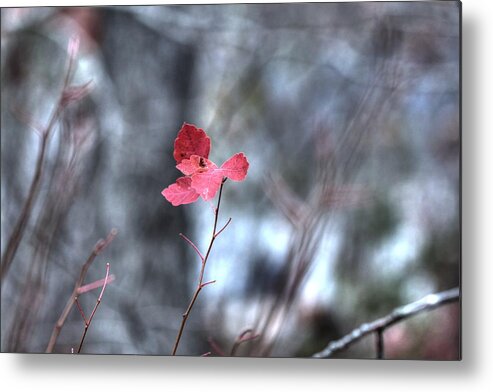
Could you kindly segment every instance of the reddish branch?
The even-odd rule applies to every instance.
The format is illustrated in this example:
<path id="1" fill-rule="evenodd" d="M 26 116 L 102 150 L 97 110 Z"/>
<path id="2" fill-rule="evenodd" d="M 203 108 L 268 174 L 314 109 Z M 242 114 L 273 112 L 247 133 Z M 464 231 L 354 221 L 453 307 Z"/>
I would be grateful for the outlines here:
<path id="1" fill-rule="evenodd" d="M 106 274 L 102 288 L 102 289 L 95 305 L 88 319 L 86 319 L 85 315 L 78 301 L 77 296 L 75 299 L 76 304 L 83 319 L 85 324 L 84 331 L 78 348 L 77 353 L 80 353 L 86 336 L 88 330 L 90 326 L 94 316 L 100 304 L 106 287 L 108 282 L 109 272 L 110 268 L 110 264 L 108 262 L 106 265 Z"/>
<path id="2" fill-rule="evenodd" d="M 260 337 L 260 334 L 255 334 L 253 329 L 249 328 L 239 334 L 235 340 L 230 351 L 229 356 L 232 357 L 236 355 L 238 349 L 242 344 L 256 339 Z M 224 350 L 211 338 L 209 338 L 208 341 L 210 345 L 212 350 L 218 355 L 223 357 L 228 356 Z M 210 356 L 213 352 L 206 352 L 201 356 Z"/>
<path id="3" fill-rule="evenodd" d="M 213 339 L 209 337 L 208 339 L 209 345 L 210 343 L 211 348 L 217 355 L 225 357 L 226 356 L 227 356 L 225 352 L 223 350 Z"/>
<path id="4" fill-rule="evenodd" d="M 81 287 L 77 290 L 77 294 L 79 295 L 96 289 L 103 286 L 105 283 L 108 284 L 112 283 L 115 279 L 115 275 L 110 275 L 107 280 L 104 278 L 85 285 Z"/>
<path id="5" fill-rule="evenodd" d="M 377 349 L 377 358 L 383 359 L 384 355 L 383 333 L 385 329 L 403 320 L 422 312 L 429 311 L 443 305 L 460 300 L 460 292 L 459 287 L 445 291 L 428 295 L 417 301 L 395 309 L 389 314 L 372 322 L 363 324 L 345 336 L 338 340 L 330 342 L 323 350 L 313 355 L 314 358 L 328 358 L 335 353 L 343 350 L 368 335 L 374 333 L 377 335 L 376 345 Z"/>
<path id="6" fill-rule="evenodd" d="M 28 192 L 26 199 L 8 241 L 2 257 L 0 269 L 0 280 L 3 281 L 7 274 L 13 261 L 20 243 L 24 235 L 24 232 L 31 215 L 33 207 L 38 196 L 45 162 L 45 157 L 50 136 L 58 119 L 64 108 L 66 91 L 68 87 L 73 67 L 75 56 L 69 54 L 68 65 L 61 91 L 55 106 L 47 124 L 44 128 L 38 130 L 36 126 L 31 123 L 27 125 L 34 127 L 41 136 L 34 173 Z"/>
<path id="7" fill-rule="evenodd" d="M 16 223 L 12 232 L 5 250 L 2 257 L 1 272 L 1 281 L 5 278 L 12 263 L 20 243 L 23 237 L 25 228 L 30 218 L 33 206 L 37 198 L 42 177 L 46 151 L 50 134 L 56 119 L 61 111 L 61 106 L 58 105 L 51 117 L 51 121 L 42 134 L 38 151 L 34 175 L 29 188 L 28 194 Z"/>
<path id="8" fill-rule="evenodd" d="M 230 356 L 235 356 L 236 353 L 241 344 L 242 344 L 249 341 L 251 341 L 256 339 L 261 336 L 259 334 L 255 334 L 253 330 L 252 329 L 248 329 L 244 331 L 237 337 L 237 338 L 234 343 L 230 353 Z"/>
<path id="9" fill-rule="evenodd" d="M 190 302 L 186 310 L 182 315 L 182 320 L 174 345 L 172 352 L 173 357 L 176 354 L 187 320 L 201 290 L 207 285 L 214 283 L 216 281 L 203 282 L 206 264 L 208 260 L 215 239 L 221 234 L 231 221 L 231 217 L 219 232 L 217 229 L 217 225 L 223 186 L 227 178 L 224 178 L 220 186 L 217 206 L 214 211 L 215 216 L 213 229 L 211 239 L 205 256 L 203 256 L 196 245 L 182 233 L 179 234 L 185 241 L 189 243 L 198 255 L 201 260 L 201 267 L 198 284 Z"/>
<path id="10" fill-rule="evenodd" d="M 49 353 L 53 352 L 57 339 L 68 316 L 77 299 L 77 297 L 80 293 L 86 275 L 88 270 L 97 256 L 112 242 L 117 233 L 116 229 L 112 229 L 106 238 L 107 239 L 101 239 L 97 242 L 88 258 L 83 265 L 80 272 L 79 277 L 75 284 L 73 291 L 67 302 L 67 303 L 54 328 L 49 342 L 45 352 Z M 103 285 L 111 280 L 108 278 L 104 281 Z"/>

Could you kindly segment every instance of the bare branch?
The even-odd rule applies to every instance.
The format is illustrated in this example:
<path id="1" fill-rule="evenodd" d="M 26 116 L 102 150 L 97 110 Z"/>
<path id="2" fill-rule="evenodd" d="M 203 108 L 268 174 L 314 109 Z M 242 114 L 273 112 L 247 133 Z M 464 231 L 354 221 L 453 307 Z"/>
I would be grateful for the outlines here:
<path id="1" fill-rule="evenodd" d="M 375 335 L 376 337 L 376 347 L 377 359 L 384 359 L 384 341 L 383 332 L 384 332 L 383 328 L 378 328 Z"/>
<path id="2" fill-rule="evenodd" d="M 233 345 L 230 354 L 230 356 L 235 356 L 236 353 L 240 345 L 246 342 L 251 341 L 256 339 L 261 335 L 257 334 L 256 333 L 255 335 L 253 330 L 249 328 L 244 331 L 238 336 Z"/>
<path id="3" fill-rule="evenodd" d="M 77 294 L 82 294 L 96 289 L 103 286 L 105 282 L 105 279 L 100 279 L 93 282 L 80 287 L 77 291 Z M 115 277 L 112 273 L 108 278 L 106 283 L 108 284 L 112 283 L 115 279 Z"/>
<path id="4" fill-rule="evenodd" d="M 209 336 L 208 341 L 213 351 L 220 356 L 226 356 L 226 355 L 223 349 L 210 337 Z"/>
<path id="5" fill-rule="evenodd" d="M 88 270 L 99 253 L 103 251 L 113 240 L 117 233 L 117 231 L 114 227 L 109 233 L 105 239 L 100 239 L 95 245 L 91 253 L 82 266 L 79 277 L 75 284 L 73 291 L 67 302 L 63 311 L 56 323 L 51 336 L 47 347 L 45 351 L 47 353 L 53 352 L 56 341 L 71 310 L 79 293 L 79 290 L 83 283 Z"/>
<path id="6" fill-rule="evenodd" d="M 202 261 L 202 262 L 204 261 L 204 257 L 201 253 L 197 246 L 187 237 L 182 233 L 179 233 L 179 236 L 183 238 L 187 243 L 189 243 L 198 255 Z"/>
<path id="7" fill-rule="evenodd" d="M 82 318 L 83 318 L 85 326 L 87 323 L 87 319 L 80 304 L 78 300 L 78 297 L 75 297 L 75 302 L 80 313 Z"/>
<path id="8" fill-rule="evenodd" d="M 215 235 L 215 237 L 218 237 L 226 228 L 230 223 L 232 219 L 233 218 L 229 218 L 227 222 Z"/>
<path id="9" fill-rule="evenodd" d="M 105 289 L 107 285 L 109 275 L 110 265 L 108 262 L 106 265 L 106 275 L 105 277 L 103 286 L 99 296 L 95 305 L 91 313 L 89 318 L 86 323 L 85 319 L 84 317 L 85 325 L 84 331 L 78 348 L 77 354 L 78 353 L 80 353 L 87 333 L 93 318 L 101 302 Z"/>
<path id="10" fill-rule="evenodd" d="M 24 236 L 25 230 L 30 219 L 33 209 L 38 197 L 43 175 L 49 140 L 55 126 L 65 106 L 62 104 L 64 93 L 69 84 L 75 59 L 73 56 L 69 55 L 68 60 L 68 64 L 62 88 L 54 108 L 49 118 L 47 125 L 41 129 L 37 129 L 38 125 L 34 125 L 30 120 L 30 125 L 32 124 L 41 136 L 34 172 L 26 198 L 8 241 L 1 259 L 0 272 L 0 280 L 3 281 L 7 275 L 11 265 L 13 262 L 19 246 Z"/>
<path id="11" fill-rule="evenodd" d="M 201 288 L 202 288 L 210 284 L 212 284 L 216 283 L 216 280 L 213 280 L 206 282 L 202 284 L 201 283 Z"/>
<path id="12" fill-rule="evenodd" d="M 458 301 L 460 297 L 460 290 L 458 287 L 445 291 L 428 295 L 417 301 L 395 309 L 389 314 L 370 323 L 366 323 L 355 329 L 350 333 L 338 340 L 330 342 L 325 349 L 313 355 L 314 358 L 328 358 L 335 353 L 343 350 L 371 333 L 382 333 L 385 329 L 398 322 L 411 317 L 419 313 L 431 310 L 443 305 L 453 302 Z M 383 342 L 379 354 L 383 356 Z"/>

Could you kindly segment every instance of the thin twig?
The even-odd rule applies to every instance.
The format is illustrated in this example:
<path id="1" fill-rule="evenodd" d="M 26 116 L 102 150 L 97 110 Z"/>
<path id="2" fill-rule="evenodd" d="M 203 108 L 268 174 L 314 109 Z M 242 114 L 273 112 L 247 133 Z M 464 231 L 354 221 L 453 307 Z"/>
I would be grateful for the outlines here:
<path id="1" fill-rule="evenodd" d="M 64 107 L 62 103 L 65 90 L 68 86 L 73 67 L 74 57 L 69 55 L 67 69 L 61 91 L 55 106 L 46 126 L 40 133 L 41 135 L 40 143 L 33 177 L 28 191 L 27 196 L 13 230 L 10 236 L 1 259 L 0 272 L 0 281 L 3 281 L 7 275 L 11 265 L 14 259 L 20 243 L 24 235 L 24 232 L 31 215 L 33 208 L 38 196 L 45 162 L 45 157 L 50 137 L 53 129 Z"/>
<path id="2" fill-rule="evenodd" d="M 94 316 L 101 302 L 105 289 L 107 285 L 108 277 L 109 275 L 110 265 L 108 262 L 106 265 L 106 274 L 104 283 L 102 289 L 95 305 L 92 311 L 88 320 L 86 322 L 84 318 L 85 324 L 84 331 L 79 345 L 77 353 L 79 354 L 81 351 L 86 335 L 91 323 Z"/>
<path id="3" fill-rule="evenodd" d="M 80 287 L 77 291 L 78 296 L 79 295 L 91 291 L 103 286 L 105 279 L 100 279 L 93 282 Z M 115 279 L 115 277 L 112 273 L 108 278 L 107 283 L 108 284 L 112 283 Z"/>
<path id="4" fill-rule="evenodd" d="M 202 261 L 202 262 L 204 261 L 204 257 L 201 253 L 197 246 L 187 237 L 182 233 L 179 233 L 180 237 L 181 237 L 189 244 L 190 244 L 195 251 L 198 255 Z"/>
<path id="5" fill-rule="evenodd" d="M 230 357 L 234 357 L 240 345 L 247 342 L 257 339 L 261 335 L 257 334 L 254 334 L 254 329 L 248 328 L 239 334 L 235 340 L 229 354 Z M 213 351 L 220 356 L 224 357 L 228 356 L 222 348 L 209 336 L 208 341 Z"/>
<path id="6" fill-rule="evenodd" d="M 218 231 L 215 235 L 217 237 L 223 232 L 230 223 L 232 219 L 231 217 L 230 217 L 227 222 L 223 227 L 223 228 Z"/>
<path id="7" fill-rule="evenodd" d="M 370 323 L 366 323 L 355 329 L 350 333 L 338 340 L 330 342 L 325 349 L 313 355 L 314 358 L 327 358 L 331 356 L 335 353 L 345 349 L 369 334 L 384 330 L 394 324 L 422 312 L 429 311 L 437 307 L 453 302 L 458 301 L 460 297 L 460 292 L 459 288 L 454 288 L 449 290 L 433 294 L 428 295 L 418 301 L 405 305 L 394 310 L 389 314 Z"/>
<path id="8" fill-rule="evenodd" d="M 213 280 L 206 282 L 201 285 L 202 289 L 203 288 L 208 285 L 211 284 L 217 283 L 216 282 L 216 280 Z"/>
<path id="9" fill-rule="evenodd" d="M 230 356 L 235 356 L 236 353 L 240 345 L 246 342 L 251 341 L 256 339 L 261 335 L 253 333 L 255 332 L 251 329 L 247 329 L 244 331 L 238 336 L 233 345 L 230 354 Z M 247 336 L 249 334 L 252 336 Z"/>
<path id="10" fill-rule="evenodd" d="M 223 349 L 210 337 L 209 336 L 208 341 L 213 351 L 220 356 L 226 356 L 226 355 Z"/>
<path id="11" fill-rule="evenodd" d="M 219 232 L 216 232 L 223 187 L 226 180 L 224 177 L 220 187 L 217 206 L 214 211 L 215 216 L 213 229 L 211 239 L 206 253 L 203 258 L 202 255 L 194 244 L 183 235 L 181 236 L 190 243 L 200 256 L 202 261 L 198 284 L 190 302 L 186 310 L 182 315 L 182 320 L 173 348 L 172 353 L 173 357 L 177 351 L 183 332 L 185 326 L 191 311 L 197 299 L 200 292 L 205 285 L 211 283 L 211 282 L 204 284 L 203 281 L 206 264 L 208 259 L 214 242 L 217 237 L 225 228 L 229 223 L 231 219 L 228 222 Z"/>
<path id="12" fill-rule="evenodd" d="M 89 256 L 82 266 L 78 279 L 75 284 L 74 288 L 60 316 L 55 325 L 47 347 L 45 351 L 47 353 L 52 353 L 57 340 L 57 339 L 70 312 L 75 302 L 76 298 L 79 294 L 79 290 L 83 283 L 88 270 L 97 256 L 109 245 L 117 234 L 117 231 L 114 227 L 109 233 L 105 239 L 101 239 L 97 242 Z"/>
<path id="13" fill-rule="evenodd" d="M 375 334 L 376 340 L 376 350 L 377 356 L 376 354 L 377 359 L 384 359 L 384 339 L 383 335 L 384 329 L 382 328 L 378 328 Z"/>
<path id="14" fill-rule="evenodd" d="M 75 302 L 80 313 L 82 318 L 83 318 L 85 324 L 87 324 L 87 319 L 80 304 L 78 300 L 78 297 L 75 297 Z"/>

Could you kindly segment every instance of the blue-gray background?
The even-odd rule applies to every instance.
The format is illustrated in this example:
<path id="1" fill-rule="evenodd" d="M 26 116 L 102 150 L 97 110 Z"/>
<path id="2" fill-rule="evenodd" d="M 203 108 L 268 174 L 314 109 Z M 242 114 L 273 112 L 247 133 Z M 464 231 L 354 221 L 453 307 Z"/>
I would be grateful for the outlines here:
<path id="1" fill-rule="evenodd" d="M 211 159 L 217 163 L 242 150 L 250 160 L 250 171 L 244 183 L 227 183 L 220 220 L 234 219 L 215 244 L 205 279 L 218 281 L 202 292 L 183 337 L 180 354 L 198 355 L 211 350 L 210 338 L 228 352 L 238 333 L 251 326 L 263 335 L 238 353 L 245 355 L 304 356 L 312 354 L 361 323 L 381 316 L 394 307 L 459 284 L 459 8 L 455 2 L 379 3 L 189 6 L 105 8 L 70 8 L 2 9 L 2 179 L 2 253 L 25 198 L 35 163 L 38 137 L 11 108 L 20 108 L 45 123 L 63 78 L 68 38 L 76 33 L 82 37 L 75 84 L 92 80 L 94 88 L 84 102 L 70 106 L 52 138 L 42 190 L 23 242 L 2 288 L 1 351 L 44 352 L 52 329 L 72 289 L 79 270 L 95 242 L 115 226 L 120 234 L 91 267 L 88 282 L 103 277 L 106 260 L 117 278 L 108 288 L 85 343 L 85 352 L 169 354 L 183 313 L 197 280 L 199 261 L 177 234 L 182 231 L 205 248 L 214 218 L 209 204 L 202 201 L 190 206 L 171 207 L 159 193 L 179 175 L 172 158 L 173 141 L 183 120 L 203 127 L 212 138 Z M 458 358 L 458 308 L 451 306 L 392 328 L 386 335 L 388 358 Z M 78 343 L 84 325 L 74 309 L 61 334 L 55 351 L 67 352 Z M 76 167 L 63 172 L 64 133 L 88 135 L 80 149 Z M 341 357 L 373 357 L 372 339 L 367 339 Z M 97 296 L 86 294 L 82 304 L 89 310 Z"/>

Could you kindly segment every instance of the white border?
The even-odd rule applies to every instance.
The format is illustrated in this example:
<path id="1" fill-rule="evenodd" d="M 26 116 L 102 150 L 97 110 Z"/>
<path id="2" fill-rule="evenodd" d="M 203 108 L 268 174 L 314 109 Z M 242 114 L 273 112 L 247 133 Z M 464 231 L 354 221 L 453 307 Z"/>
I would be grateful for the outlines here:
<path id="1" fill-rule="evenodd" d="M 492 128 L 491 120 L 493 116 L 491 90 L 493 86 L 492 44 L 493 40 L 492 1 L 464 0 L 463 7 L 463 263 L 463 362 L 388 362 L 341 360 L 319 361 L 295 359 L 290 360 L 272 359 L 266 360 L 207 358 L 179 358 L 112 356 L 26 355 L 0 354 L 0 382 L 2 390 L 17 391 L 103 391 L 107 390 L 144 392 L 154 390 L 166 391 L 199 390 L 230 391 L 234 390 L 311 391 L 320 390 L 345 391 L 397 391 L 401 392 L 421 390 L 446 391 L 485 391 L 493 385 L 492 305 L 493 251 L 491 245 L 493 193 L 491 184 L 493 163 Z M 114 1 L 56 0 L 42 3 L 52 5 L 139 4 L 162 4 L 162 1 Z M 39 5 L 37 1 L 11 0 L 0 0 L 0 6 L 20 6 Z M 202 0 L 188 3 L 204 3 Z"/>

